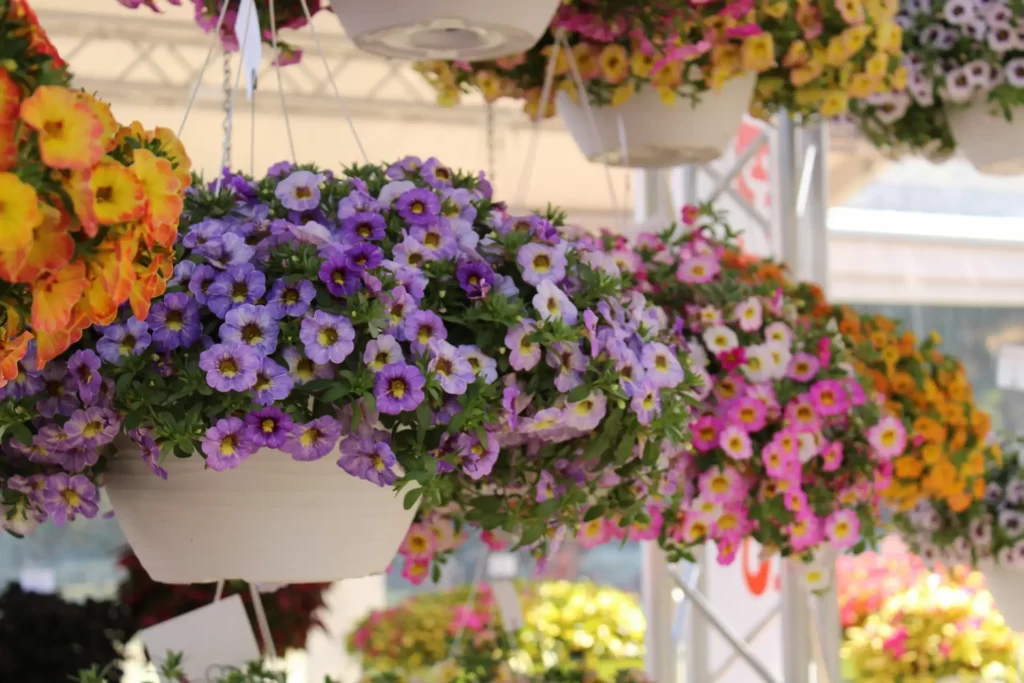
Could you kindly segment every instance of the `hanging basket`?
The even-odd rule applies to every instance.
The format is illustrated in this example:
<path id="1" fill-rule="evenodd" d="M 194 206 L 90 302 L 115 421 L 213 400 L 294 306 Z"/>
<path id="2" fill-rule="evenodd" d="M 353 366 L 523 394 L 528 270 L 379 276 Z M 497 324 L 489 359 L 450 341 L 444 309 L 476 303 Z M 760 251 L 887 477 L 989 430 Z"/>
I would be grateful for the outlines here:
<path id="1" fill-rule="evenodd" d="M 171 584 L 200 583 L 226 579 L 242 579 L 250 583 L 311 583 L 382 574 L 394 557 L 417 511 L 403 509 L 403 499 L 389 487 L 383 488 L 349 475 L 336 465 L 337 452 L 314 462 L 299 462 L 279 450 L 261 449 L 235 469 L 221 472 L 207 470 L 201 457 L 169 458 L 163 463 L 169 474 L 167 481 L 152 474 L 138 450 L 130 446 L 121 449 L 105 476 L 105 485 L 117 519 L 137 557 L 154 580 Z"/>
<path id="2" fill-rule="evenodd" d="M 947 108 L 947 116 L 954 138 L 968 160 L 981 172 L 993 175 L 1024 175 L 1024 115 L 1018 115 L 1011 121 L 1007 121 L 1001 112 L 993 111 L 984 99 L 978 99 L 963 108 Z"/>
<path id="3" fill-rule="evenodd" d="M 735 136 L 750 105 L 756 81 L 756 75 L 746 75 L 727 81 L 721 91 L 704 93 L 696 106 L 682 100 L 672 105 L 664 104 L 655 88 L 646 88 L 619 107 L 592 107 L 593 123 L 582 103 L 576 103 L 563 91 L 558 92 L 557 109 L 577 144 L 589 160 L 611 166 L 648 169 L 672 167 L 685 164 L 705 164 L 721 156 Z"/>
<path id="4" fill-rule="evenodd" d="M 987 589 L 993 597 L 995 606 L 1010 628 L 1017 632 L 1024 631 L 1024 585 L 1024 573 L 1019 570 L 998 566 L 992 563 L 985 563 L 979 568 L 984 575 Z"/>
<path id="5" fill-rule="evenodd" d="M 379 56 L 403 59 L 447 59 L 480 60 L 500 57 L 529 50 L 544 33 L 561 0 L 519 0 L 515 2 L 496 0 L 331 0 L 331 5 L 349 38 L 362 50 Z"/>

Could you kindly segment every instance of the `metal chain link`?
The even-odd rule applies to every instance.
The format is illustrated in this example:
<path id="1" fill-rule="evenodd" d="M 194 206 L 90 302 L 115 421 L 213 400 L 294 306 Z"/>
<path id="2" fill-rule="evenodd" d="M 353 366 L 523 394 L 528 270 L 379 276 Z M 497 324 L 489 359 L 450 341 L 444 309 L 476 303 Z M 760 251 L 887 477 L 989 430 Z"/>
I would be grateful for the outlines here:
<path id="1" fill-rule="evenodd" d="M 229 51 L 223 50 L 223 90 L 224 100 L 223 104 L 224 118 L 223 126 L 224 134 L 221 164 L 222 169 L 231 168 L 232 145 L 233 104 L 232 97 L 233 85 L 232 81 L 231 58 Z"/>

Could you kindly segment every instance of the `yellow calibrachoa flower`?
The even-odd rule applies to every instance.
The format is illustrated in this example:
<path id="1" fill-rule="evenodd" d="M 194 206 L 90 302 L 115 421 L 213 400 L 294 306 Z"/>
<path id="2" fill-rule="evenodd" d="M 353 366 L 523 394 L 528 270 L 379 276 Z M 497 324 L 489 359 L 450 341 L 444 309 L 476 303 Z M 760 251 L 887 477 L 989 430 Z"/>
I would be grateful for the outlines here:
<path id="1" fill-rule="evenodd" d="M 31 241 L 34 229 L 44 218 L 39 206 L 38 196 L 34 187 L 21 181 L 14 173 L 0 173 L 0 252 L 13 252 L 25 248 Z"/>

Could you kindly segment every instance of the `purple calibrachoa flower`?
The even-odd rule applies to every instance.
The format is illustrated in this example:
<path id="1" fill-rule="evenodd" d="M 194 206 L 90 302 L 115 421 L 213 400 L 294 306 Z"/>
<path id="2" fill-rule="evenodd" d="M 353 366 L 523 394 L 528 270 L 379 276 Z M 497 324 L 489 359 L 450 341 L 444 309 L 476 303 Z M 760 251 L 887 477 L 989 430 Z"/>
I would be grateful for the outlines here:
<path id="1" fill-rule="evenodd" d="M 378 411 L 390 415 L 397 415 L 401 413 L 415 410 L 425 398 L 423 390 L 425 379 L 415 366 L 402 363 L 393 363 L 384 367 L 375 377 L 374 394 Z"/>
<path id="2" fill-rule="evenodd" d="M 354 350 L 355 331 L 350 321 L 345 317 L 318 310 L 310 317 L 303 319 L 300 329 L 300 339 L 303 343 L 306 355 L 316 363 L 341 363 Z"/>
<path id="3" fill-rule="evenodd" d="M 685 376 L 684 372 L 675 353 L 665 345 L 659 342 L 653 342 L 644 347 L 641 356 L 641 361 L 646 373 L 646 377 L 652 381 L 654 385 L 663 388 L 671 388 L 676 386 L 684 380 Z"/>
<path id="4" fill-rule="evenodd" d="M 461 287 L 470 300 L 483 298 L 488 295 L 495 282 L 493 269 L 483 261 L 465 261 L 459 265 L 456 274 Z"/>
<path id="5" fill-rule="evenodd" d="M 505 338 L 505 345 L 510 351 L 509 363 L 514 370 L 521 371 L 528 371 L 533 369 L 541 359 L 542 351 L 541 345 L 528 339 L 536 330 L 535 321 L 528 319 L 524 319 L 514 327 L 510 329 Z"/>
<path id="6" fill-rule="evenodd" d="M 300 317 L 307 312 L 316 295 L 316 289 L 312 282 L 304 279 L 293 282 L 287 282 L 283 280 L 276 281 L 272 287 L 267 299 L 267 307 L 273 317 L 279 319 L 286 317 Z"/>
<path id="7" fill-rule="evenodd" d="M 554 246 L 531 242 L 522 247 L 518 252 L 517 261 L 521 269 L 523 279 L 528 283 L 536 286 L 547 280 L 558 282 L 565 278 L 567 262 L 564 243 Z"/>
<path id="8" fill-rule="evenodd" d="M 456 444 L 461 456 L 463 470 L 472 480 L 479 480 L 491 473 L 496 462 L 500 451 L 500 445 L 496 436 L 493 432 L 487 432 L 487 442 L 483 444 L 475 434 L 461 434 L 457 439 Z"/>
<path id="9" fill-rule="evenodd" d="M 247 438 L 244 421 L 236 417 L 227 417 L 217 421 L 215 425 L 208 429 L 202 440 L 202 449 L 206 456 L 207 467 L 219 472 L 235 468 L 255 451 L 253 444 Z"/>
<path id="10" fill-rule="evenodd" d="M 278 184 L 275 190 L 275 195 L 285 208 L 295 211 L 307 211 L 316 209 L 320 202 L 321 194 L 319 185 L 324 182 L 325 178 L 323 174 L 318 174 L 304 170 L 299 170 L 293 172 Z"/>
<path id="11" fill-rule="evenodd" d="M 649 425 L 653 419 L 661 413 L 661 404 L 660 389 L 650 377 L 641 382 L 630 403 L 631 410 L 637 414 L 640 425 Z"/>
<path id="12" fill-rule="evenodd" d="M 360 284 L 359 273 L 351 268 L 344 254 L 336 253 L 323 262 L 318 273 L 319 280 L 324 283 L 331 294 L 337 297 L 344 297 L 353 295 L 359 290 Z"/>
<path id="13" fill-rule="evenodd" d="M 59 414 L 69 416 L 78 404 L 75 394 L 75 383 L 62 362 L 52 361 L 42 370 L 43 390 L 44 395 L 37 404 L 37 409 L 42 417 L 51 418 Z"/>
<path id="14" fill-rule="evenodd" d="M 282 354 L 289 368 L 289 374 L 294 379 L 295 383 L 301 385 L 316 379 L 330 379 L 333 375 L 333 371 L 330 365 L 317 363 L 305 356 L 294 345 L 285 348 Z"/>
<path id="15" fill-rule="evenodd" d="M 277 407 L 266 407 L 248 414 L 245 418 L 246 436 L 251 443 L 261 447 L 280 449 L 285 443 L 294 427 L 294 422 L 290 416 Z"/>
<path id="16" fill-rule="evenodd" d="M 430 352 L 431 358 L 428 364 L 428 369 L 434 373 L 443 391 L 449 394 L 456 395 L 464 394 L 470 385 L 475 379 L 475 374 L 472 366 L 453 345 L 443 340 L 434 339 L 430 341 L 428 348 Z"/>
<path id="17" fill-rule="evenodd" d="M 43 499 L 46 511 L 58 527 L 74 519 L 79 514 L 89 519 L 94 518 L 99 510 L 99 493 L 96 487 L 85 475 L 77 474 L 57 473 L 46 478 Z"/>
<path id="18" fill-rule="evenodd" d="M 96 407 L 91 407 L 84 410 L 76 410 L 65 424 L 64 428 L 69 446 L 93 449 L 111 443 L 119 432 L 121 421 L 117 414 L 112 410 Z"/>
<path id="19" fill-rule="evenodd" d="M 392 326 L 391 331 L 396 334 L 399 339 L 405 339 L 401 332 L 406 318 L 410 313 L 416 310 L 416 303 L 405 287 L 400 285 L 389 292 L 384 292 L 381 298 L 385 307 L 385 311 L 390 319 Z"/>
<path id="20" fill-rule="evenodd" d="M 537 292 L 532 301 L 542 320 L 561 320 L 570 325 L 574 325 L 578 319 L 578 310 L 567 295 L 550 280 L 543 280 L 537 287 Z"/>
<path id="21" fill-rule="evenodd" d="M 320 459 L 333 450 L 341 434 L 341 425 L 337 420 L 329 416 L 323 416 L 306 424 L 294 425 L 289 437 L 281 448 L 296 460 L 303 461 L 311 461 Z"/>
<path id="22" fill-rule="evenodd" d="M 579 345 L 571 342 L 558 342 L 547 351 L 546 356 L 547 364 L 559 372 L 553 383 L 559 391 L 567 392 L 583 383 L 583 375 L 588 365 L 587 360 L 580 349 Z"/>
<path id="23" fill-rule="evenodd" d="M 269 406 L 288 397 L 294 386 L 294 381 L 288 370 L 269 358 L 263 358 L 261 368 L 257 373 L 257 377 L 252 389 L 254 402 L 263 406 Z"/>
<path id="24" fill-rule="evenodd" d="M 360 272 L 374 269 L 380 266 L 383 260 L 383 252 L 380 247 L 369 243 L 363 242 L 347 248 L 344 253 L 344 257 L 349 269 L 355 272 Z"/>
<path id="25" fill-rule="evenodd" d="M 447 336 L 447 331 L 441 318 L 432 311 L 417 310 L 408 315 L 404 322 L 402 330 L 404 340 L 408 341 L 416 352 L 423 353 L 432 340 L 445 340 Z"/>
<path id="26" fill-rule="evenodd" d="M 151 326 L 154 345 L 161 351 L 171 351 L 180 347 L 188 348 L 197 342 L 202 331 L 199 319 L 200 311 L 198 301 L 182 292 L 168 294 L 160 301 L 153 304 L 146 322 Z"/>
<path id="27" fill-rule="evenodd" d="M 199 367 L 207 372 L 206 379 L 208 385 L 215 390 L 223 392 L 238 391 L 246 391 L 255 385 L 261 364 L 261 356 L 248 346 L 238 343 L 224 343 L 211 346 L 200 354 Z"/>
<path id="28" fill-rule="evenodd" d="M 209 297 L 209 289 L 216 280 L 219 273 L 211 266 L 203 264 L 195 267 L 190 277 L 188 288 L 195 298 L 200 304 L 206 304 Z"/>
<path id="29" fill-rule="evenodd" d="M 264 274 L 256 269 L 251 263 L 230 266 L 228 270 L 218 275 L 207 291 L 208 295 L 207 306 L 216 316 L 222 319 L 231 308 L 246 303 L 253 304 L 266 293 L 266 280 Z"/>
<path id="30" fill-rule="evenodd" d="M 76 384 L 79 397 L 84 404 L 92 404 L 98 396 L 103 379 L 100 373 L 101 360 L 95 352 L 89 349 L 80 349 L 71 355 L 68 361 L 67 368 L 69 374 Z"/>
<path id="31" fill-rule="evenodd" d="M 419 269 L 429 258 L 426 247 L 415 238 L 411 236 L 406 236 L 400 243 L 396 245 L 393 251 L 394 260 L 400 265 Z"/>
<path id="32" fill-rule="evenodd" d="M 431 156 L 422 166 L 419 171 L 420 177 L 429 185 L 433 188 L 438 189 L 449 187 L 452 185 L 453 172 L 437 159 Z"/>
<path id="33" fill-rule="evenodd" d="M 140 448 L 143 461 L 150 469 L 157 476 L 164 480 L 168 479 L 168 473 L 160 464 L 161 454 L 160 449 L 153 436 L 151 430 L 145 429 L 134 429 L 129 431 L 128 435 Z"/>
<path id="34" fill-rule="evenodd" d="M 587 432 L 596 428 L 605 416 L 607 400 L 602 391 L 594 391 L 586 398 L 577 402 L 567 402 L 565 416 L 567 426 L 582 432 Z"/>
<path id="35" fill-rule="evenodd" d="M 386 237 L 386 221 L 384 217 L 377 213 L 361 211 L 343 218 L 341 233 L 344 241 L 353 244 L 364 241 L 373 242 L 380 242 Z M 339 216 L 343 208 L 339 203 Z"/>
<path id="36" fill-rule="evenodd" d="M 123 324 L 113 324 L 103 329 L 103 338 L 96 343 L 96 348 L 101 358 L 106 361 L 115 364 L 119 364 L 123 358 L 140 354 L 149 347 L 152 337 L 147 324 L 133 317 Z"/>
<path id="37" fill-rule="evenodd" d="M 397 460 L 391 448 L 386 442 L 376 441 L 365 435 L 357 435 L 353 434 L 344 439 L 341 443 L 340 448 L 341 456 L 337 463 L 343 470 L 352 475 L 370 482 L 382 487 L 393 485 L 397 480 L 395 469 L 398 465 Z"/>
<path id="38" fill-rule="evenodd" d="M 460 353 L 469 363 L 476 377 L 482 378 L 488 384 L 495 382 L 498 376 L 497 371 L 497 360 L 486 355 L 475 345 L 461 345 L 457 348 Z"/>
<path id="39" fill-rule="evenodd" d="M 426 259 L 432 261 L 450 258 L 457 252 L 458 243 L 455 235 L 448 225 L 446 219 L 438 218 L 436 222 L 426 225 L 414 226 L 410 232 L 410 236 L 422 245 Z"/>
<path id="40" fill-rule="evenodd" d="M 392 335 L 382 335 L 370 341 L 364 350 L 363 361 L 372 371 L 378 372 L 387 365 L 399 362 L 404 362 L 404 355 L 400 344 Z"/>
<path id="41" fill-rule="evenodd" d="M 414 225 L 425 225 L 433 223 L 439 215 L 440 209 L 440 199 L 432 190 L 424 188 L 415 188 L 404 192 L 398 199 L 395 206 L 402 218 Z"/>
<path id="42" fill-rule="evenodd" d="M 228 311 L 224 318 L 224 322 L 219 329 L 219 333 L 222 343 L 239 343 L 248 346 L 263 355 L 272 354 L 276 349 L 278 341 L 279 327 L 267 307 L 262 305 L 242 304 Z"/>
<path id="43" fill-rule="evenodd" d="M 81 472 L 97 463 L 99 458 L 99 451 L 95 448 L 80 446 L 76 446 L 67 449 L 57 454 L 61 465 L 66 471 L 73 473 Z"/>

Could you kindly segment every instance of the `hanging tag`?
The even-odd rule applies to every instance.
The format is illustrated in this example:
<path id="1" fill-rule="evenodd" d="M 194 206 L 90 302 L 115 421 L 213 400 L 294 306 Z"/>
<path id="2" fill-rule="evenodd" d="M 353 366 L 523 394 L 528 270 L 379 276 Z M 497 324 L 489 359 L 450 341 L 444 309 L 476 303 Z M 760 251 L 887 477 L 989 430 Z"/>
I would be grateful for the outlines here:
<path id="1" fill-rule="evenodd" d="M 242 67 L 246 83 L 246 91 L 247 99 L 251 100 L 257 85 L 257 77 L 262 61 L 262 43 L 257 12 L 254 0 L 241 0 L 234 27 L 235 36 L 240 48 Z"/>
<path id="2" fill-rule="evenodd" d="M 515 633 L 525 625 L 521 602 L 517 590 L 510 581 L 497 581 L 492 584 L 491 589 L 504 629 L 510 633 Z"/>
<path id="3" fill-rule="evenodd" d="M 226 598 L 144 630 L 140 634 L 151 660 L 158 668 L 163 665 L 169 653 L 180 653 L 183 657 L 182 663 L 186 679 L 192 683 L 207 683 L 211 672 L 221 670 L 225 667 L 244 668 L 247 664 L 260 658 L 259 650 L 240 595 L 236 594 Z"/>
<path id="4" fill-rule="evenodd" d="M 50 595 L 56 593 L 57 584 L 56 579 L 56 573 L 54 569 L 47 567 L 27 566 L 21 569 L 19 577 L 19 581 L 21 589 L 26 592 L 36 593 Z"/>
<path id="5" fill-rule="evenodd" d="M 1024 391 L 1024 346 L 1014 345 L 1006 345 L 999 349 L 997 365 L 997 386 L 1002 389 Z"/>
<path id="6" fill-rule="evenodd" d="M 487 558 L 486 570 L 488 578 L 493 580 L 502 579 L 510 579 L 514 578 L 518 575 L 519 567 L 519 560 L 516 554 L 508 552 L 492 551 Z"/>

